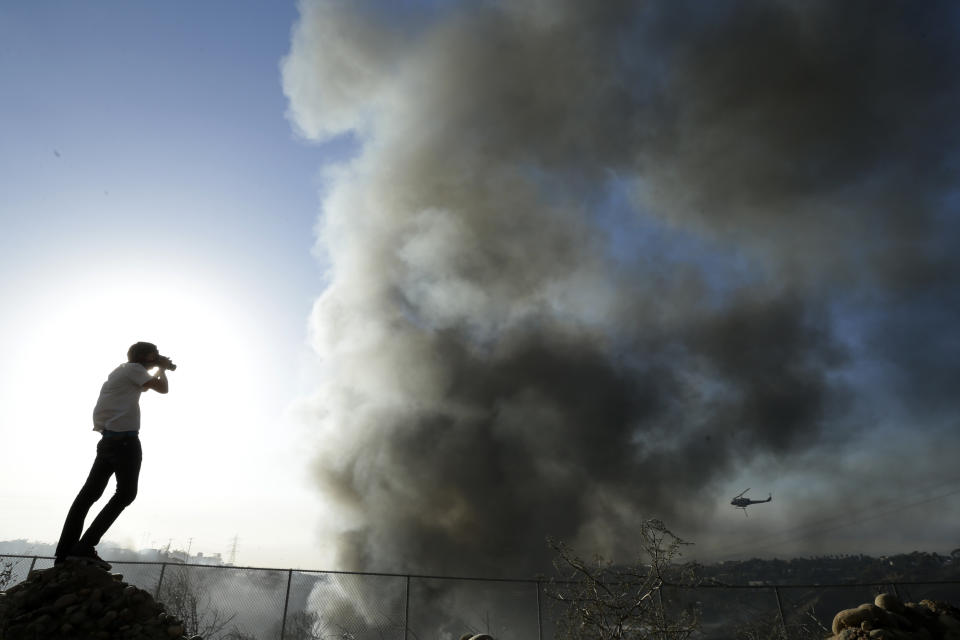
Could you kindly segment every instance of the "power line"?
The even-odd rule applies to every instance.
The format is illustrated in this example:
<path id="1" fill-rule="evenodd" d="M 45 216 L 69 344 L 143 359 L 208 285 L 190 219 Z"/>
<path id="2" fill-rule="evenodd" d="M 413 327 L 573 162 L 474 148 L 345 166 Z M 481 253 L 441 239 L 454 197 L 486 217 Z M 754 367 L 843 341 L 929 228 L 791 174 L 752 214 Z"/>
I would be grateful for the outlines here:
<path id="1" fill-rule="evenodd" d="M 735 544 L 726 549 L 740 548 L 743 550 L 730 551 L 721 555 L 718 559 L 725 559 L 740 555 L 744 553 L 767 549 L 783 544 L 799 540 L 885 517 L 900 511 L 943 499 L 960 493 L 960 487 L 939 495 L 911 502 L 904 502 L 896 500 L 887 500 L 879 502 L 870 507 L 862 508 L 849 513 L 829 517 L 813 523 L 758 537 L 748 541 Z M 960 482 L 959 477 L 933 485 L 929 490 Z M 764 545 L 757 543 L 797 532 L 790 537 Z M 896 505 L 892 508 L 878 513 L 867 513 L 885 505 Z M 861 517 L 856 517 L 857 513 L 866 514 Z M 838 524 L 829 524 L 838 521 Z"/>
<path id="2" fill-rule="evenodd" d="M 848 510 L 841 514 L 829 517 L 797 527 L 793 527 L 755 538 L 745 542 L 736 543 L 727 547 L 728 549 L 741 547 L 748 548 L 754 547 L 757 543 L 791 533 L 797 530 L 811 529 L 816 530 L 824 525 L 836 522 L 847 522 L 856 523 L 849 518 L 862 514 L 873 513 L 876 509 L 891 505 L 896 505 L 904 502 L 903 498 L 890 498 L 880 500 L 869 506 Z M 960 477 L 936 482 L 924 488 L 916 490 L 913 493 L 923 492 L 928 493 L 937 489 L 960 482 Z M 732 555 L 739 554 L 735 550 Z"/>

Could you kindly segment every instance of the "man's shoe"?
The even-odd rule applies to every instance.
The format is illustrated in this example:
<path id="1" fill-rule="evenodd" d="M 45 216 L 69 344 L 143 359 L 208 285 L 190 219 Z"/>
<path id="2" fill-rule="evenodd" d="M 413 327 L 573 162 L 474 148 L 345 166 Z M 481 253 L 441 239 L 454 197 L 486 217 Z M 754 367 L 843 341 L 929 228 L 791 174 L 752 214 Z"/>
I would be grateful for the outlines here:
<path id="1" fill-rule="evenodd" d="M 78 561 L 108 571 L 112 569 L 112 565 L 100 558 L 92 546 L 86 546 L 76 545 L 67 559 Z"/>

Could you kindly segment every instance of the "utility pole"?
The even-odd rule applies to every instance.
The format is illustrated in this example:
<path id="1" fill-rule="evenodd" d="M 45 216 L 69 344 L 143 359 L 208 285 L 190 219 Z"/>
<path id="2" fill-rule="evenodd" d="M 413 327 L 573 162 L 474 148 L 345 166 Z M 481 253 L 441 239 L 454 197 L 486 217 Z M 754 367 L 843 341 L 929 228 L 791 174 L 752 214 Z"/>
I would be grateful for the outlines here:
<path id="1" fill-rule="evenodd" d="M 228 563 L 230 565 L 235 565 L 236 555 L 238 540 L 238 535 L 235 535 L 233 539 L 229 556 Z"/>

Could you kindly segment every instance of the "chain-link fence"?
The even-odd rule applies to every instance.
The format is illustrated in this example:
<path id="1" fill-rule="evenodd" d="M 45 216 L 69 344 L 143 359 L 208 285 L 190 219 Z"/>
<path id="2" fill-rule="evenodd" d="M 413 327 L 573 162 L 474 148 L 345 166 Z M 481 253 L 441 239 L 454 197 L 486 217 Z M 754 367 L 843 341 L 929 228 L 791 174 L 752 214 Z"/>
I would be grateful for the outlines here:
<path id="1" fill-rule="evenodd" d="M 122 574 L 125 581 L 152 593 L 174 614 L 185 621 L 189 630 L 209 640 L 456 640 L 466 633 L 488 633 L 499 640 L 527 640 L 552 638 L 560 611 L 556 602 L 544 594 L 548 583 L 534 580 L 501 580 L 365 573 L 288 570 L 150 562 L 114 562 L 114 572 Z M 700 630 L 695 636 L 704 640 L 724 638 L 802 640 L 825 637 L 835 612 L 871 601 L 878 592 L 892 592 L 905 601 L 932 599 L 960 603 L 960 582 L 913 582 L 848 585 L 816 585 L 682 588 L 663 586 L 658 595 L 666 612 L 695 606 L 700 612 Z M 24 580 L 31 570 L 52 567 L 52 557 L 0 555 L 0 592 Z"/>

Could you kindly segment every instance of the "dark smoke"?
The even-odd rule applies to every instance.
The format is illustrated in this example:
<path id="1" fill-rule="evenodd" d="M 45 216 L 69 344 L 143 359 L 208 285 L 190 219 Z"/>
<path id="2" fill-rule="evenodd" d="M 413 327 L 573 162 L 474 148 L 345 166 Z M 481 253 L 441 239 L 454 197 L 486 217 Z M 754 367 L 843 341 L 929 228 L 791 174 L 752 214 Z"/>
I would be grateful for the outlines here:
<path id="1" fill-rule="evenodd" d="M 958 52 L 956 11 L 950 3 L 541 2 L 465 3 L 397 24 L 371 3 L 304 2 L 283 78 L 294 122 L 304 135 L 320 140 L 352 131 L 360 145 L 358 157 L 329 173 L 319 244 L 330 265 L 329 285 L 313 310 L 314 343 L 327 371 L 314 402 L 321 449 L 314 469 L 332 517 L 326 524 L 343 568 L 519 575 L 543 568 L 547 534 L 614 555 L 631 552 L 631 532 L 643 518 L 658 517 L 696 537 L 710 530 L 709 517 L 726 478 L 757 459 L 787 461 L 860 436 L 865 406 L 880 402 L 920 419 L 933 430 L 955 406 L 949 395 L 958 377 L 957 301 L 953 178 L 957 164 Z M 903 380 L 934 369 L 943 385 L 903 384 Z M 858 372 L 882 364 L 878 388 L 864 386 Z M 940 336 L 928 346 L 905 337 L 933 330 Z"/>

